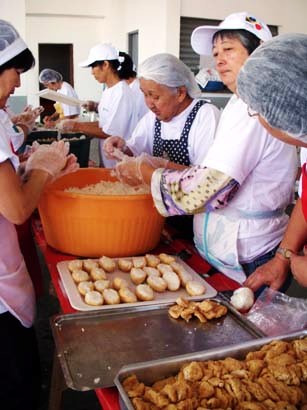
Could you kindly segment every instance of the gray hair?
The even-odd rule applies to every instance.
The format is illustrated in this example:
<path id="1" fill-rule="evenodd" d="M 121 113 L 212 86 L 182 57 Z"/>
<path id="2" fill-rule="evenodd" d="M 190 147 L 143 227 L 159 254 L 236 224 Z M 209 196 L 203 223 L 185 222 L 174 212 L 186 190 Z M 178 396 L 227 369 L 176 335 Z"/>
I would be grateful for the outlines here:
<path id="1" fill-rule="evenodd" d="M 196 98 L 200 96 L 200 90 L 196 82 L 194 75 L 187 65 L 176 57 L 167 53 L 160 53 L 162 54 L 157 54 L 146 59 L 138 68 L 138 77 L 153 81 L 159 84 L 172 88 L 176 88 L 181 86 L 185 86 L 188 94 L 191 98 Z"/>
<path id="2" fill-rule="evenodd" d="M 240 98 L 254 111 L 258 112 L 267 122 L 272 127 L 280 130 L 295 138 L 306 136 L 307 132 L 307 34 L 292 33 L 277 36 L 271 40 L 264 43 L 251 54 L 240 71 L 237 82 L 237 87 Z"/>
<path id="3" fill-rule="evenodd" d="M 39 82 L 42 83 L 50 83 L 59 82 L 63 80 L 63 79 L 62 75 L 58 72 L 52 69 L 47 68 L 42 70 L 39 76 Z"/>

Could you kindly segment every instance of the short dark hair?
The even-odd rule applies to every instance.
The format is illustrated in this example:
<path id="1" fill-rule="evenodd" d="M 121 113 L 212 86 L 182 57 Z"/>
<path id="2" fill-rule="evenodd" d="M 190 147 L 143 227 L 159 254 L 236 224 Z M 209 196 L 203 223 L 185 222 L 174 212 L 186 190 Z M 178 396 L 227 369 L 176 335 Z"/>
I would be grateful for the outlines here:
<path id="1" fill-rule="evenodd" d="M 257 36 L 244 29 L 237 29 L 229 30 L 231 29 L 220 30 L 215 33 L 212 40 L 212 44 L 218 38 L 224 39 L 225 38 L 235 38 L 239 40 L 243 46 L 247 51 L 249 55 L 260 45 L 261 41 Z"/>
<path id="2" fill-rule="evenodd" d="M 134 64 L 132 59 L 130 55 L 124 52 L 119 52 L 119 56 L 124 57 L 124 60 L 121 64 L 121 68 L 119 71 L 119 75 L 121 79 L 124 79 L 135 78 L 137 73 L 136 72 L 134 69 Z"/>
<path id="3" fill-rule="evenodd" d="M 0 73 L 8 69 L 14 68 L 16 69 L 20 69 L 24 72 L 25 72 L 32 68 L 35 64 L 35 59 L 31 51 L 27 48 L 24 50 L 16 56 L 11 59 L 0 66 Z"/>

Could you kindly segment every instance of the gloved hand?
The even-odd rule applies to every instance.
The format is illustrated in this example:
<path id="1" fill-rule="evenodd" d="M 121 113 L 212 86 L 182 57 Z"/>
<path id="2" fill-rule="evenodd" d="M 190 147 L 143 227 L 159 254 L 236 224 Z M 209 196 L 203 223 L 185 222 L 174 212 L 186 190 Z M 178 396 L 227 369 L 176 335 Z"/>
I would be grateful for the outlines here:
<path id="1" fill-rule="evenodd" d="M 34 148 L 34 152 L 31 154 L 26 163 L 26 173 L 34 169 L 39 169 L 48 172 L 52 177 L 56 176 L 65 169 L 68 157 L 69 147 L 69 143 L 62 141 L 56 141 L 49 145 L 39 145 L 35 144 Z"/>
<path id="2" fill-rule="evenodd" d="M 72 120 L 63 120 L 56 124 L 57 129 L 61 130 L 60 131 L 65 133 L 66 132 L 76 131 L 78 127 L 78 121 Z"/>
<path id="3" fill-rule="evenodd" d="M 83 104 L 81 105 L 87 110 L 85 111 L 92 112 L 98 112 L 98 103 L 93 101 L 89 101 L 91 100 L 87 101 Z"/>
<path id="4" fill-rule="evenodd" d="M 112 136 L 105 139 L 103 146 L 103 150 L 106 156 L 106 158 L 111 159 L 122 159 L 122 158 L 124 154 L 124 150 L 126 146 L 126 143 L 124 139 L 120 137 L 114 136 Z M 119 155 L 121 151 L 122 155 Z"/>
<path id="5" fill-rule="evenodd" d="M 122 182 L 133 186 L 146 185 L 150 185 L 151 177 L 155 169 L 162 168 L 166 168 L 169 161 L 165 159 L 157 157 L 153 157 L 143 152 L 140 156 L 136 157 L 131 157 L 125 156 L 122 161 L 116 164 L 115 170 L 117 178 Z"/>
<path id="6" fill-rule="evenodd" d="M 65 168 L 55 175 L 51 182 L 69 173 L 71 173 L 77 171 L 80 167 L 79 163 L 77 161 L 77 157 L 73 154 L 69 154 L 67 157 Z"/>
<path id="7" fill-rule="evenodd" d="M 11 118 L 12 122 L 18 126 L 23 126 L 26 128 L 26 132 L 29 133 L 32 131 L 35 125 L 35 121 L 36 119 L 44 109 L 44 108 L 40 106 L 33 109 L 31 105 L 30 105 L 25 108 L 23 112 L 19 114 L 14 116 Z"/>

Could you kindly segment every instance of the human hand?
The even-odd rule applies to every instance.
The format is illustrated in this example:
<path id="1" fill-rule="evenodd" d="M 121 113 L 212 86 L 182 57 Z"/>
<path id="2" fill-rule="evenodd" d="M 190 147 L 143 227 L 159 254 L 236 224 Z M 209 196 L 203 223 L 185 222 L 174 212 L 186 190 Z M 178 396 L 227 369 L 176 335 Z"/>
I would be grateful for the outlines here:
<path id="1" fill-rule="evenodd" d="M 82 103 L 82 107 L 83 107 L 89 112 L 97 112 L 98 107 L 98 103 L 93 101 L 89 101 L 91 100 L 87 101 L 83 104 Z"/>
<path id="2" fill-rule="evenodd" d="M 150 185 L 151 177 L 156 168 L 166 168 L 168 161 L 164 159 L 151 156 L 143 152 L 140 156 L 136 157 L 131 157 L 125 156 L 122 161 L 118 162 L 115 168 L 116 175 L 121 182 L 126 183 L 133 186 L 136 186 L 145 184 Z"/>
<path id="3" fill-rule="evenodd" d="M 69 147 L 69 143 L 62 141 L 56 141 L 49 145 L 46 144 L 44 145 L 35 144 L 34 148 L 34 152 L 31 154 L 26 163 L 26 173 L 29 173 L 31 170 L 36 169 L 42 170 L 47 172 L 54 177 L 55 176 L 65 169 L 68 157 Z"/>
<path id="4" fill-rule="evenodd" d="M 40 106 L 33 109 L 30 105 L 25 108 L 23 112 L 11 118 L 12 122 L 18 126 L 18 125 L 22 127 L 24 126 L 26 128 L 26 132 L 29 133 L 34 129 L 35 123 L 36 118 L 40 115 L 40 113 L 44 111 L 44 108 Z"/>
<path id="5" fill-rule="evenodd" d="M 69 173 L 76 172 L 80 167 L 79 163 L 77 161 L 77 157 L 73 154 L 69 154 L 67 157 L 65 168 L 63 169 L 55 175 L 51 182 Z"/>
<path id="6" fill-rule="evenodd" d="M 292 254 L 291 257 L 291 261 L 290 263 L 291 269 L 293 276 L 300 285 L 304 287 L 307 287 L 307 257 L 304 250 L 304 255 L 298 255 Z"/>
<path id="7" fill-rule="evenodd" d="M 269 286 L 272 290 L 277 290 L 281 288 L 287 277 L 289 270 L 289 265 L 288 261 L 280 259 L 277 255 L 275 257 L 255 270 L 247 279 L 242 285 L 251 288 L 255 293 L 261 286 L 265 285 Z"/>
<path id="8" fill-rule="evenodd" d="M 106 156 L 106 158 L 111 159 L 122 159 L 122 158 L 124 154 L 123 152 L 126 146 L 126 143 L 124 139 L 120 137 L 114 136 L 112 136 L 105 139 L 103 146 L 103 150 Z M 119 154 L 122 153 L 122 155 Z M 120 156 L 121 158 L 118 157 Z"/>
<path id="9" fill-rule="evenodd" d="M 78 125 L 78 121 L 72 120 L 63 120 L 58 123 L 57 124 L 57 128 L 62 132 L 69 132 L 74 131 L 77 129 Z"/>

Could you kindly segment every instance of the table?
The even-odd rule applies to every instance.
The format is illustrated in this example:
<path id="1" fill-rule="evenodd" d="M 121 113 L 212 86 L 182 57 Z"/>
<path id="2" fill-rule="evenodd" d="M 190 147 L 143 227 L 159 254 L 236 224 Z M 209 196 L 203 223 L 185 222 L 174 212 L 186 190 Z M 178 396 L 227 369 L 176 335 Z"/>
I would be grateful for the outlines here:
<path id="1" fill-rule="evenodd" d="M 178 255 L 193 269 L 199 274 L 205 276 L 206 281 L 219 292 L 233 291 L 241 285 L 213 269 L 198 253 L 191 241 L 184 239 L 172 228 L 168 227 L 163 232 L 160 243 L 153 253 L 157 253 L 164 252 Z M 46 242 L 39 216 L 35 215 L 32 218 L 32 228 L 35 240 L 44 258 L 57 296 L 63 313 L 73 313 L 77 311 L 71 306 L 62 284 L 57 268 L 57 263 L 61 261 L 75 259 L 75 256 L 64 254 L 50 247 Z M 61 394 L 65 387 L 65 382 L 57 356 L 55 352 L 51 382 L 51 390 L 49 404 L 49 410 L 57 410 L 60 408 Z M 103 410 L 120 410 L 118 391 L 114 386 L 110 388 L 100 388 L 95 390 L 97 398 Z"/>

